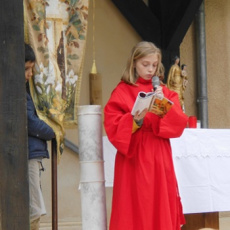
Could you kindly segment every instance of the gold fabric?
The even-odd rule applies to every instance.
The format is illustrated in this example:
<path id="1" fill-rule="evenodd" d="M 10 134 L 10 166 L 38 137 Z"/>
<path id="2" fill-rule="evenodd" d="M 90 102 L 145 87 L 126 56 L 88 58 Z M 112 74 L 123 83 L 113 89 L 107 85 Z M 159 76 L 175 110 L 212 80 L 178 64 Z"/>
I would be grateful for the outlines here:
<path id="1" fill-rule="evenodd" d="M 58 161 L 64 148 L 64 139 L 65 127 L 70 127 L 77 124 L 77 113 L 76 111 L 79 100 L 82 73 L 82 69 L 84 57 L 87 27 L 88 5 L 88 0 L 24 0 L 24 9 L 25 41 L 31 45 L 34 50 L 36 57 L 36 62 L 33 79 L 30 82 L 31 95 L 33 99 L 39 117 L 52 127 L 56 135 L 58 156 Z"/>
<path id="2" fill-rule="evenodd" d="M 136 122 L 133 120 L 132 133 L 136 132 L 140 127 L 141 126 L 138 126 Z"/>

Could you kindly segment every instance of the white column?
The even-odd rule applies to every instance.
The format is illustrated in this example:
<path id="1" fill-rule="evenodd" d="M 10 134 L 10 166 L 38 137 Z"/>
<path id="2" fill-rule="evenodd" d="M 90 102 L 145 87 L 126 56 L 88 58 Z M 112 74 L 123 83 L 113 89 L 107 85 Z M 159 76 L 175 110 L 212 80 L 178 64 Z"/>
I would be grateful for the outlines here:
<path id="1" fill-rule="evenodd" d="M 97 105 L 89 105 L 85 106 L 78 106 L 78 121 L 79 143 L 79 150 L 81 173 L 81 178 L 80 185 L 81 189 L 82 215 L 82 230 L 107 230 L 106 200 L 105 193 L 104 165 L 103 155 L 102 136 L 102 121 L 101 106 Z"/>

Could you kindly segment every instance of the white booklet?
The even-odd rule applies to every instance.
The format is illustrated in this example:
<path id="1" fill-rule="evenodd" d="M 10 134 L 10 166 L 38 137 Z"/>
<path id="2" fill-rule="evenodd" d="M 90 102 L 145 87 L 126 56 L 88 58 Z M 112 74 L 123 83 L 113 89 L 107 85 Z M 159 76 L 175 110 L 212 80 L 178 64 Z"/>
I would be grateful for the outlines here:
<path id="1" fill-rule="evenodd" d="M 150 104 L 152 99 L 155 94 L 156 93 L 152 92 L 146 93 L 142 91 L 138 93 L 136 100 L 132 109 L 131 114 L 134 116 L 138 110 L 139 112 L 140 114 L 145 108 L 149 109 Z"/>
<path id="2" fill-rule="evenodd" d="M 134 116 L 138 110 L 139 112 L 139 114 L 145 109 L 147 108 L 149 112 L 155 113 L 156 114 L 161 117 L 163 117 L 171 108 L 173 104 L 173 102 L 168 99 L 164 97 L 162 98 L 158 98 L 155 93 L 156 92 L 149 92 L 147 93 L 142 91 L 138 93 L 138 94 L 131 112 L 131 114 Z"/>

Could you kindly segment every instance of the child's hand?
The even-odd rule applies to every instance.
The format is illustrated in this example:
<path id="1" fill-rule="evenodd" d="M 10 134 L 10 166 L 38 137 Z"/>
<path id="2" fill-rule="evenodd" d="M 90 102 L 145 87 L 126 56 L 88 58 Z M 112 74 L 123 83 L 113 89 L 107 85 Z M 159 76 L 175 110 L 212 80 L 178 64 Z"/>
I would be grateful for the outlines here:
<path id="1" fill-rule="evenodd" d="M 136 112 L 134 116 L 134 121 L 137 123 L 142 120 L 143 120 L 143 119 L 148 111 L 147 107 L 146 109 L 144 109 L 139 115 L 139 111 Z"/>
<path id="2" fill-rule="evenodd" d="M 162 99 L 164 97 L 163 88 L 160 86 L 159 85 L 155 91 L 156 95 L 159 99 Z"/>

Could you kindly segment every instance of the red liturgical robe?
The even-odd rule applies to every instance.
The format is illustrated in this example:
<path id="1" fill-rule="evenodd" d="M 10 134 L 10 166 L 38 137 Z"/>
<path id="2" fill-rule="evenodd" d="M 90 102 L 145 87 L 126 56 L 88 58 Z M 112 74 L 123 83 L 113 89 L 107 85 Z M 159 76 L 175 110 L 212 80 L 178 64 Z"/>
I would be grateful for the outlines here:
<path id="1" fill-rule="evenodd" d="M 110 141 L 114 145 L 117 150 L 115 166 L 113 196 L 111 217 L 110 224 L 110 230 L 179 230 L 181 224 L 185 224 L 175 175 L 169 138 L 175 138 L 180 136 L 186 126 L 188 118 L 181 109 L 177 93 L 170 91 L 167 87 L 163 86 L 164 96 L 175 103 L 163 119 L 152 113 L 148 112 L 145 117 L 142 126 L 136 132 L 132 133 L 133 119 L 131 112 L 133 106 L 137 95 L 139 91 L 151 92 L 153 87 L 151 81 L 139 78 L 137 82 L 137 86 L 127 84 L 121 81 L 112 93 L 110 98 L 104 110 L 105 118 L 104 123 L 106 132 Z"/>

